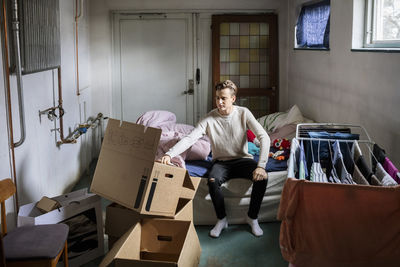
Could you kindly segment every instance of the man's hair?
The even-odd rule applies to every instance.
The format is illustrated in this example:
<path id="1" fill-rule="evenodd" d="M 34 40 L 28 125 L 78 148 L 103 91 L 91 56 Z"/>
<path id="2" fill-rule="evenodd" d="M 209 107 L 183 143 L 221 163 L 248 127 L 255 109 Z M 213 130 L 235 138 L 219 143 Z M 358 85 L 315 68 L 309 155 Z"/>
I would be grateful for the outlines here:
<path id="1" fill-rule="evenodd" d="M 219 90 L 227 89 L 227 88 L 231 90 L 231 94 L 234 95 L 236 95 L 238 90 L 236 85 L 230 80 L 225 80 L 225 81 L 218 83 L 215 87 L 216 91 L 221 91 Z"/>

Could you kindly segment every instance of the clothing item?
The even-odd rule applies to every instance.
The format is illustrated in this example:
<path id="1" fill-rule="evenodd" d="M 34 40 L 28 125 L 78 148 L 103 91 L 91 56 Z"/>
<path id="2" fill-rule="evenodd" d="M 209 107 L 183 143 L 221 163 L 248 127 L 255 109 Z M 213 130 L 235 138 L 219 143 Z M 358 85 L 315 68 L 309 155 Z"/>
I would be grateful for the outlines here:
<path id="1" fill-rule="evenodd" d="M 356 164 L 362 174 L 368 182 L 370 185 L 371 183 L 371 177 L 373 173 L 372 172 L 364 158 L 365 157 L 361 155 L 356 161 Z"/>
<path id="2" fill-rule="evenodd" d="M 332 146 L 333 152 L 333 165 L 337 175 L 341 182 L 341 183 L 346 184 L 352 184 L 354 183 L 351 176 L 347 171 L 343 160 L 343 156 L 340 149 L 339 142 L 340 141 L 335 141 Z"/>
<path id="3" fill-rule="evenodd" d="M 353 157 L 353 158 L 355 161 L 359 159 L 358 158 L 362 155 L 362 152 L 359 145 L 357 141 L 354 141 L 353 152 L 352 152 L 354 156 Z"/>
<path id="4" fill-rule="evenodd" d="M 246 107 L 234 106 L 232 112 L 228 115 L 221 115 L 216 108 L 210 112 L 200 121 L 192 132 L 183 138 L 173 147 L 166 153 L 172 158 L 182 153 L 192 145 L 200 138 L 204 135 L 208 136 L 210 140 L 213 156 L 213 160 L 229 160 L 241 158 L 246 158 L 253 159 L 252 155 L 248 153 L 247 134 L 247 129 L 250 129 L 257 137 L 260 142 L 260 157 L 258 163 L 259 167 L 265 168 L 268 158 L 270 143 L 270 139 L 264 129 L 255 118 L 251 112 Z"/>
<path id="5" fill-rule="evenodd" d="M 310 181 L 319 182 L 324 182 L 322 183 L 328 182 L 327 176 L 326 175 L 323 171 L 319 162 L 314 162 L 311 167 L 310 176 Z"/>
<path id="6" fill-rule="evenodd" d="M 385 171 L 385 170 L 382 165 L 378 162 L 376 166 L 376 170 L 375 174 L 378 179 L 382 184 L 384 186 L 395 186 L 399 184 Z"/>
<path id="7" fill-rule="evenodd" d="M 299 170 L 299 179 L 306 179 L 307 176 L 308 178 L 308 172 L 307 165 L 305 157 L 303 142 L 303 139 L 300 144 L 300 152 L 299 165 L 300 163 Z"/>
<path id="8" fill-rule="evenodd" d="M 396 182 L 400 183 L 400 180 L 398 180 L 397 174 L 399 171 L 390 160 L 388 157 L 385 157 L 385 158 L 384 162 L 383 167 L 386 171 L 392 178 L 396 180 Z"/>
<path id="9" fill-rule="evenodd" d="M 361 185 L 369 185 L 368 181 L 365 178 L 357 166 L 356 164 L 354 167 L 353 176 L 353 180 L 356 184 Z"/>
<path id="10" fill-rule="evenodd" d="M 304 141 L 305 153 L 307 157 L 308 168 L 312 168 L 311 167 L 312 162 L 310 161 L 312 156 L 310 152 L 311 148 L 315 157 L 319 157 L 319 161 L 321 165 L 321 167 L 326 169 L 328 171 L 325 173 L 331 173 L 332 165 L 331 155 L 330 150 L 331 142 L 327 141 L 319 140 L 314 141 Z M 330 133 L 326 131 L 310 131 L 306 134 L 311 138 L 325 139 L 348 140 L 359 140 L 359 134 L 354 134 L 347 132 L 339 132 Z M 348 142 L 340 142 L 340 148 L 343 155 L 343 159 L 346 169 L 349 173 L 353 173 L 353 154 L 351 153 L 351 149 L 353 145 L 353 141 Z"/>
<path id="11" fill-rule="evenodd" d="M 378 186 L 382 186 L 382 184 L 379 180 L 375 175 L 376 174 L 372 174 L 371 177 L 371 185 Z"/>
<path id="12" fill-rule="evenodd" d="M 332 183 L 338 183 L 338 184 L 342 183 L 335 169 L 336 168 L 332 168 L 329 178 L 329 181 Z"/>
<path id="13" fill-rule="evenodd" d="M 208 184 L 210 194 L 218 220 L 219 219 L 223 219 L 226 215 L 223 195 L 221 191 L 221 185 L 230 179 L 239 178 L 246 178 L 252 181 L 253 177 L 253 171 L 257 168 L 257 164 L 253 159 L 241 158 L 243 159 L 238 159 L 226 161 L 215 161 L 212 167 L 209 175 Z M 265 193 L 267 184 L 267 179 L 253 182 L 253 184 L 250 202 L 248 216 L 253 219 L 257 219 L 263 197 Z"/>
<path id="14" fill-rule="evenodd" d="M 288 162 L 288 177 L 294 178 L 299 176 L 295 174 L 298 174 L 298 166 L 297 162 L 299 158 L 300 150 L 300 145 L 297 139 L 295 138 L 293 138 L 291 142 L 290 156 Z"/>
<path id="15" fill-rule="evenodd" d="M 376 160 L 381 164 L 383 165 L 386 157 L 386 153 L 385 150 L 380 147 L 376 144 L 374 144 L 373 147 L 373 152 L 374 158 L 373 156 L 372 161 L 373 163 L 372 168 L 374 172 L 376 171 L 376 167 L 377 163 Z"/>

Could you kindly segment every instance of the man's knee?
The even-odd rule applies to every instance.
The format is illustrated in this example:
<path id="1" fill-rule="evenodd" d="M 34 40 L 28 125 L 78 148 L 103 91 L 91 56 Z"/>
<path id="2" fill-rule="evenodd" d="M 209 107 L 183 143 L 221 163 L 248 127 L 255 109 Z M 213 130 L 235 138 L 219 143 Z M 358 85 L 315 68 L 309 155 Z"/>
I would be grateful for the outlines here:
<path id="1" fill-rule="evenodd" d="M 216 186 L 214 185 L 219 186 L 221 185 L 221 180 L 217 178 L 210 177 L 209 179 L 208 177 L 208 185 L 211 186 Z"/>

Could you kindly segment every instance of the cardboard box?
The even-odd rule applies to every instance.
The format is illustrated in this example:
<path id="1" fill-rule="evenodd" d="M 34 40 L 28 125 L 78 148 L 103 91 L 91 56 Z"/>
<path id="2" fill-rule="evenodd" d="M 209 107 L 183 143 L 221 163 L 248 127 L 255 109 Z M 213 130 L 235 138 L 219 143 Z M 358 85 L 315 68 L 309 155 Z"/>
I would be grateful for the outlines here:
<path id="1" fill-rule="evenodd" d="M 154 215 L 142 215 L 134 211 L 120 205 L 116 203 L 113 203 L 106 207 L 105 232 L 108 236 L 108 246 L 110 250 L 116 241 L 122 236 L 133 226 L 142 219 L 146 218 L 147 219 L 154 218 Z M 187 203 L 181 203 L 174 219 L 176 220 L 193 221 L 193 201 L 189 199 Z"/>
<path id="2" fill-rule="evenodd" d="M 180 198 L 186 198 L 194 196 L 196 189 L 188 173 L 185 169 L 154 162 L 155 156 L 160 138 L 161 130 L 123 121 L 121 125 L 119 120 L 109 119 L 104 139 L 91 186 L 91 191 L 112 201 L 141 213 L 145 214 L 174 217 L 176 213 Z"/>
<path id="3" fill-rule="evenodd" d="M 41 211 L 44 213 L 50 212 L 51 211 L 57 208 L 61 207 L 60 203 L 52 199 L 45 196 L 38 202 L 37 201 L 36 207 Z"/>
<path id="4" fill-rule="evenodd" d="M 99 265 L 104 267 L 112 265 L 117 267 L 128 266 L 177 266 L 181 267 L 198 266 L 201 253 L 201 247 L 193 224 L 189 221 L 181 221 L 166 219 L 143 219 L 132 227 L 117 241 L 115 245 Z"/>
<path id="5" fill-rule="evenodd" d="M 101 198 L 94 194 L 88 194 L 86 189 L 82 189 L 74 192 L 51 198 L 61 204 L 59 208 L 43 214 L 36 206 L 37 203 L 31 203 L 20 207 L 18 214 L 18 226 L 64 223 L 69 226 L 68 245 L 69 266 L 79 266 L 92 260 L 100 256 L 104 255 L 104 244 L 103 225 L 101 203 Z"/>

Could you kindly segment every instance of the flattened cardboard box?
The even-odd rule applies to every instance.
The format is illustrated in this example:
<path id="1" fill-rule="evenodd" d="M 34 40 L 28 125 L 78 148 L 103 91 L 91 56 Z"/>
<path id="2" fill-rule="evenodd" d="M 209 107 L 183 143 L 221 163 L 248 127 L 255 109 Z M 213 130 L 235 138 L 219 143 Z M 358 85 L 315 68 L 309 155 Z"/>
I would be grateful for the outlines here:
<path id="1" fill-rule="evenodd" d="M 110 119 L 108 123 L 99 158 L 91 186 L 91 191 L 121 205 L 134 210 L 142 214 L 147 214 L 163 216 L 174 216 L 181 197 L 186 197 L 195 193 L 195 187 L 188 173 L 185 169 L 154 162 L 155 156 L 160 138 L 161 130 L 123 121 L 121 125 L 119 120 Z"/>
<path id="2" fill-rule="evenodd" d="M 198 266 L 201 253 L 200 243 L 193 224 L 189 221 L 181 221 L 165 219 L 143 219 L 132 227 L 117 241 L 115 245 L 102 261 L 100 267 L 113 266 L 119 267 L 126 266 L 176 266 L 181 267 Z"/>
<path id="3" fill-rule="evenodd" d="M 41 200 L 36 203 L 36 207 L 41 211 L 44 213 L 50 212 L 51 211 L 57 208 L 61 207 L 60 203 L 52 199 L 45 196 L 43 196 Z"/>
<path id="4" fill-rule="evenodd" d="M 104 245 L 103 224 L 101 204 L 101 198 L 94 194 L 87 193 L 87 188 L 51 198 L 60 204 L 61 207 L 43 214 L 40 210 L 36 207 L 37 203 L 32 203 L 21 206 L 18 213 L 18 227 L 32 225 L 64 223 L 70 226 L 68 238 L 68 254 L 70 266 L 80 266 L 100 256 L 104 255 Z"/>

